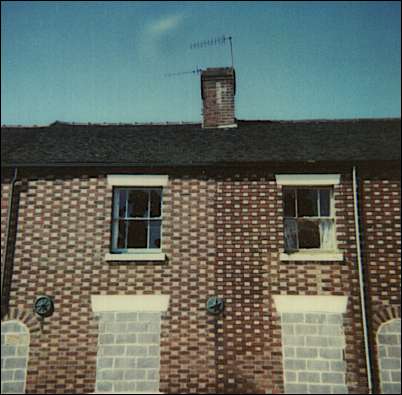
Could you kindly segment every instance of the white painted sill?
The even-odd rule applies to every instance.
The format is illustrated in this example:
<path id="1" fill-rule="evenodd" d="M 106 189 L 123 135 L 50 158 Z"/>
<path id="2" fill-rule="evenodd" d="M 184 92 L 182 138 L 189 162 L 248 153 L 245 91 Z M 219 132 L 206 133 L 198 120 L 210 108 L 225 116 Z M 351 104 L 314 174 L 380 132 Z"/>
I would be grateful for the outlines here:
<path id="1" fill-rule="evenodd" d="M 313 252 L 307 251 L 300 251 L 292 253 L 280 253 L 280 261 L 343 261 L 344 257 L 342 251 L 311 251 Z"/>
<path id="2" fill-rule="evenodd" d="M 148 253 L 108 253 L 104 256 L 106 261 L 156 261 L 160 262 L 166 260 L 166 254 L 162 252 L 150 252 Z"/>

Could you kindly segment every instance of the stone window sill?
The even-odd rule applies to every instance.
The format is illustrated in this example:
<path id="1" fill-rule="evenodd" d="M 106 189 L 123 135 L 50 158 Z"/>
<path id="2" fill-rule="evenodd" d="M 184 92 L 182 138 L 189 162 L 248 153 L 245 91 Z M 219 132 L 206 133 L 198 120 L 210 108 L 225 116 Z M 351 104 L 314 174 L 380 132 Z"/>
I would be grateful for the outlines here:
<path id="1" fill-rule="evenodd" d="M 160 262 L 166 260 L 166 254 L 161 252 L 148 252 L 146 253 L 108 253 L 104 256 L 106 261 L 156 261 Z"/>
<path id="2" fill-rule="evenodd" d="M 298 251 L 300 252 L 288 253 L 280 253 L 280 261 L 343 261 L 344 257 L 342 251 L 315 251 L 311 252 L 307 251 Z"/>

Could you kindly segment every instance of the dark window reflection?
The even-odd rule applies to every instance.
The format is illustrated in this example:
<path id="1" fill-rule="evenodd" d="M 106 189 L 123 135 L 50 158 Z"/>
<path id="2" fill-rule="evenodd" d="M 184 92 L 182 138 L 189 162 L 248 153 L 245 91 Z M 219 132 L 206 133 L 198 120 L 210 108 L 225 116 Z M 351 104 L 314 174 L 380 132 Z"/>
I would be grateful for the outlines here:
<path id="1" fill-rule="evenodd" d="M 319 221 L 309 220 L 298 220 L 298 232 L 299 248 L 320 248 L 320 238 Z"/>
<path id="2" fill-rule="evenodd" d="M 323 216 L 330 216 L 330 190 L 328 189 L 321 189 L 320 192 L 320 215 Z"/>
<path id="3" fill-rule="evenodd" d="M 122 220 L 119 220 L 118 227 L 118 233 L 117 248 L 126 248 L 125 242 L 126 238 L 126 221 Z"/>
<path id="4" fill-rule="evenodd" d="M 284 212 L 284 216 L 287 217 L 296 217 L 295 204 L 295 189 L 288 188 L 284 188 L 283 191 Z"/>
<path id="5" fill-rule="evenodd" d="M 149 195 L 148 191 L 134 190 L 129 192 L 128 201 L 128 214 L 131 218 L 135 217 L 144 218 L 148 217 L 148 195 Z"/>
<path id="6" fill-rule="evenodd" d="M 125 218 L 126 216 L 126 205 L 127 195 L 127 191 L 123 190 L 120 190 L 118 194 L 119 202 L 119 217 L 121 218 Z"/>
<path id="7" fill-rule="evenodd" d="M 161 246 L 161 221 L 150 221 L 150 225 L 149 230 L 150 233 L 149 248 L 160 248 Z"/>
<path id="8" fill-rule="evenodd" d="M 301 189 L 303 188 L 297 190 L 297 205 L 298 217 L 313 216 L 318 216 L 317 203 L 317 190 L 313 189 Z"/>
<path id="9" fill-rule="evenodd" d="M 147 248 L 147 221 L 131 220 L 128 224 L 128 229 L 127 248 Z"/>
<path id="10" fill-rule="evenodd" d="M 151 190 L 150 195 L 150 200 L 151 198 L 150 205 L 150 217 L 160 217 L 161 215 L 161 190 Z"/>

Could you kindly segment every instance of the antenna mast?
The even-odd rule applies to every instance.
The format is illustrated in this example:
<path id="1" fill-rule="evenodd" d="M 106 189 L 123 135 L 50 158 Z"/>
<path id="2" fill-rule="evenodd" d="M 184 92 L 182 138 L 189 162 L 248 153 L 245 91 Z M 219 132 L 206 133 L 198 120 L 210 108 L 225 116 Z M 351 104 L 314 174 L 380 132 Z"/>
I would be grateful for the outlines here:
<path id="1" fill-rule="evenodd" d="M 225 45 L 228 41 L 229 43 L 230 49 L 231 63 L 232 69 L 234 66 L 233 53 L 232 36 L 228 35 L 224 35 L 222 36 L 216 37 L 211 39 L 199 41 L 195 42 L 190 45 L 190 49 L 199 49 L 204 48 L 210 46 L 221 45 Z"/>

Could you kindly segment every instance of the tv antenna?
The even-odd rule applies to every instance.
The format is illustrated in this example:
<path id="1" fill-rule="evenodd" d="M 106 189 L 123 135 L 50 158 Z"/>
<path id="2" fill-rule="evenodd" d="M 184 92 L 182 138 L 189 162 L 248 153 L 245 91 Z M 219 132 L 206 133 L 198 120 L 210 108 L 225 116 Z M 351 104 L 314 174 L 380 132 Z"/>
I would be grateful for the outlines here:
<path id="1" fill-rule="evenodd" d="M 190 71 L 184 71 L 168 73 L 165 74 L 165 77 L 172 77 L 184 75 L 191 74 L 195 75 L 196 74 L 200 74 L 202 71 L 202 69 L 198 68 L 198 65 L 196 68 Z"/>
<path id="2" fill-rule="evenodd" d="M 231 59 L 231 61 L 232 69 L 234 64 L 233 59 L 233 51 L 232 40 L 232 36 L 228 35 L 223 35 L 211 39 L 199 41 L 195 42 L 190 45 L 190 49 L 200 49 L 211 46 L 226 45 L 226 43 L 229 43 Z"/>

